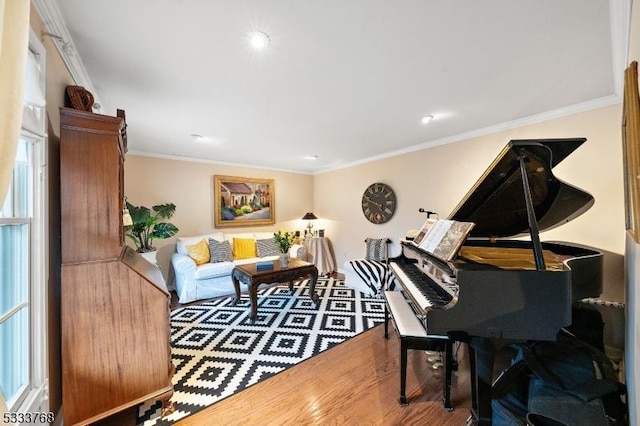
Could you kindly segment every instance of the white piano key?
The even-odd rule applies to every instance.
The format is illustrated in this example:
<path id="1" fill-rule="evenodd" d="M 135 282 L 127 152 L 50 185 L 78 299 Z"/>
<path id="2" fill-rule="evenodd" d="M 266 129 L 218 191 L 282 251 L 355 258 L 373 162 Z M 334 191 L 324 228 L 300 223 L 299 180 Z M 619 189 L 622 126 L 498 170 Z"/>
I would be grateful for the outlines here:
<path id="1" fill-rule="evenodd" d="M 389 264 L 396 277 L 396 278 L 400 280 L 405 291 L 409 292 L 412 298 L 420 309 L 424 312 L 428 310 L 433 306 L 431 302 L 417 289 L 410 278 L 393 262 Z"/>

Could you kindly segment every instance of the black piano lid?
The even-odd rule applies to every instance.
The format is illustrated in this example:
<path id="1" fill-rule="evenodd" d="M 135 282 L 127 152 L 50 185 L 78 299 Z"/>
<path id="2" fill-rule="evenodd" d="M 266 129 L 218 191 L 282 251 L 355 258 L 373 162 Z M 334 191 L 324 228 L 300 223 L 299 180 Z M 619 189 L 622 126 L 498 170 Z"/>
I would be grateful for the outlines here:
<path id="1" fill-rule="evenodd" d="M 552 174 L 552 169 L 586 141 L 586 138 L 571 138 L 567 139 L 541 139 L 511 140 L 450 215 L 449 219 L 476 223 L 469 236 L 486 238 L 515 237 L 530 234 L 520 166 L 519 155 L 524 156 L 535 214 L 540 232 L 557 227 L 577 217 L 589 209 L 594 203 L 593 196 L 558 179 Z"/>

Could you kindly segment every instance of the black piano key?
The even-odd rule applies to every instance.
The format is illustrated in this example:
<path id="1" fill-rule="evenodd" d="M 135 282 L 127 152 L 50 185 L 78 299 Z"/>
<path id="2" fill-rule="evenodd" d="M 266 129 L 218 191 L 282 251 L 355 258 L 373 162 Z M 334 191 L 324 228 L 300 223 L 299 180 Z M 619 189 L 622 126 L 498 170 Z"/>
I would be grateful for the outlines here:
<path id="1" fill-rule="evenodd" d="M 397 266 L 410 278 L 413 285 L 436 307 L 442 307 L 448 304 L 454 298 L 447 291 L 434 281 L 413 263 L 397 262 Z"/>

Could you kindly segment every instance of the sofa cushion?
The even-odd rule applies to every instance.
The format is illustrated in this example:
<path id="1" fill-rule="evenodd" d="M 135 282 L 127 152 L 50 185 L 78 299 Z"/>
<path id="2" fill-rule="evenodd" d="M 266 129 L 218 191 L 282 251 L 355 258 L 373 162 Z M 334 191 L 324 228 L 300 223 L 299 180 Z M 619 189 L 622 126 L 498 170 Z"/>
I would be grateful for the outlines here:
<path id="1" fill-rule="evenodd" d="M 186 247 L 188 245 L 192 245 L 197 243 L 203 239 L 207 240 L 211 238 L 220 241 L 224 239 L 223 233 L 214 233 L 210 234 L 188 237 L 178 237 L 176 240 L 176 252 L 182 254 L 188 254 Z"/>
<path id="2" fill-rule="evenodd" d="M 196 262 L 196 265 L 201 265 L 209 262 L 210 259 L 209 246 L 204 238 L 198 242 L 194 244 L 188 245 L 186 247 L 188 255 Z"/>
<path id="3" fill-rule="evenodd" d="M 281 254 L 275 242 L 274 238 L 269 239 L 257 239 L 256 242 L 257 253 L 258 257 L 262 257 L 278 255 Z"/>
<path id="4" fill-rule="evenodd" d="M 231 262 L 218 262 L 216 263 L 208 263 L 201 265 L 196 268 L 195 277 L 198 280 L 203 279 L 207 279 L 230 275 L 235 265 Z"/>
<path id="5" fill-rule="evenodd" d="M 209 241 L 210 263 L 231 262 L 233 258 L 230 242 L 226 240 L 221 242 L 210 238 Z"/>
<path id="6" fill-rule="evenodd" d="M 233 237 L 233 259 L 243 259 L 256 257 L 256 244 L 255 239 L 251 238 L 237 238 Z"/>

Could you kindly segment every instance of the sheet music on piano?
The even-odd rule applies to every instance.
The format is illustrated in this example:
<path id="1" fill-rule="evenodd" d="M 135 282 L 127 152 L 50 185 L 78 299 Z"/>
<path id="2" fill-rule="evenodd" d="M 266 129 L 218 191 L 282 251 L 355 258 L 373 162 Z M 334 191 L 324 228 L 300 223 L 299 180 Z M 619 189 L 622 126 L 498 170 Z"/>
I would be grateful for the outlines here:
<path id="1" fill-rule="evenodd" d="M 437 219 L 433 218 L 427 218 L 427 219 L 417 234 L 413 239 L 412 242 L 417 246 L 419 246 L 435 223 L 436 223 Z"/>
<path id="2" fill-rule="evenodd" d="M 427 219 L 420 232 L 413 243 L 421 249 L 441 260 L 445 262 L 449 262 L 455 258 L 460 248 L 475 225 L 473 222 L 463 222 L 446 219 Z"/>

